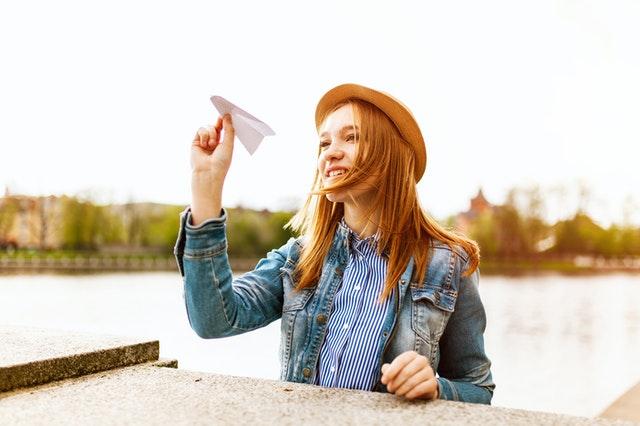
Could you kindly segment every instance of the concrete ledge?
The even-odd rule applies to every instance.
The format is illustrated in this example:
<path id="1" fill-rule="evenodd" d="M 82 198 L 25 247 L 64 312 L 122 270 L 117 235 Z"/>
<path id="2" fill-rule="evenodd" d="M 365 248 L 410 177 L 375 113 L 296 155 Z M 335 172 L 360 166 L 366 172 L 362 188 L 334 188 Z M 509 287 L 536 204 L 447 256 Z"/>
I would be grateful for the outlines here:
<path id="1" fill-rule="evenodd" d="M 0 326 L 0 393 L 16 388 L 36 385 L 120 367 L 158 360 L 159 354 L 159 341 L 142 341 L 131 338 L 127 338 L 55 331 L 32 328 Z"/>
<path id="2" fill-rule="evenodd" d="M 326 388 L 315 386 L 268 380 L 218 375 L 144 365 L 129 367 L 53 383 L 29 389 L 22 389 L 0 394 L 0 416 L 5 424 L 132 424 L 282 424 L 286 425 L 315 424 L 369 424 L 378 425 L 409 424 L 446 424 L 585 425 L 626 424 L 600 419 L 592 419 L 445 401 L 420 401 L 410 402 L 389 394 Z"/>
<path id="3" fill-rule="evenodd" d="M 604 411 L 599 417 L 614 419 L 626 419 L 640 423 L 640 383 L 638 383 L 619 398 Z"/>

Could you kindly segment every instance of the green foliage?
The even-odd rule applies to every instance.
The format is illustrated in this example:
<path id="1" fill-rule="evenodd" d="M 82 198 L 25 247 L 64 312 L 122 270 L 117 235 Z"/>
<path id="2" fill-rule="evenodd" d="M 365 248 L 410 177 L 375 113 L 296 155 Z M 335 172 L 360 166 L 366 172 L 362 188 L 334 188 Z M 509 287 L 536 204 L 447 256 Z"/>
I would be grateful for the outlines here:
<path id="1" fill-rule="evenodd" d="M 62 215 L 61 238 L 63 248 L 75 250 L 94 250 L 109 246 L 128 247 L 129 250 L 141 247 L 153 249 L 159 251 L 171 252 L 176 237 L 179 224 L 178 217 L 182 207 L 172 206 L 161 206 L 154 208 L 147 205 L 128 204 L 117 209 L 112 206 L 102 206 L 96 205 L 89 201 L 81 201 L 75 198 L 64 198 L 62 208 Z"/>
<path id="2" fill-rule="evenodd" d="M 616 243 L 605 238 L 605 230 L 598 225 L 589 217 L 582 213 L 577 213 L 572 219 L 558 222 L 555 227 L 556 243 L 552 251 L 561 254 L 583 254 L 594 255 L 599 253 L 599 251 L 605 244 L 611 246 Z"/>
<path id="3" fill-rule="evenodd" d="M 145 225 L 141 240 L 144 247 L 154 247 L 171 253 L 176 240 L 179 223 L 179 215 L 183 208 L 178 206 L 163 206 L 160 212 L 148 215 L 144 220 Z"/>
<path id="4" fill-rule="evenodd" d="M 495 257 L 501 252 L 500 242 L 498 236 L 497 224 L 491 211 L 487 211 L 477 217 L 475 221 L 472 222 L 469 233 L 470 237 L 478 243 L 483 257 Z"/>
<path id="5" fill-rule="evenodd" d="M 539 190 L 535 187 L 523 190 L 514 189 L 510 192 L 504 205 L 497 206 L 477 216 L 470 224 L 469 235 L 480 244 L 482 256 L 489 259 L 532 258 L 582 255 L 611 257 L 640 256 L 640 229 L 629 226 L 621 226 L 613 225 L 606 229 L 597 224 L 589 216 L 579 211 L 573 218 L 559 222 L 552 226 L 547 224 L 542 218 L 544 207 Z M 542 244 L 548 240 L 552 241 L 548 245 Z"/>
<path id="6" fill-rule="evenodd" d="M 98 233 L 99 245 L 119 245 L 124 244 L 126 238 L 124 226 L 120 217 L 116 214 L 107 206 L 99 206 L 101 213 L 99 217 L 100 220 Z"/>
<path id="7" fill-rule="evenodd" d="M 510 192 L 504 205 L 491 207 L 471 219 L 466 233 L 480 245 L 483 258 L 515 262 L 519 259 L 529 259 L 537 262 L 546 256 L 548 262 L 566 256 L 583 255 L 611 257 L 640 256 L 640 229 L 626 226 L 613 225 L 605 230 L 584 213 L 578 212 L 573 218 L 550 225 L 543 220 L 544 205 L 542 195 L 537 187 L 526 189 L 515 189 Z M 62 197 L 60 226 L 56 228 L 60 248 L 73 251 L 100 250 L 129 253 L 150 252 L 171 253 L 178 233 L 179 215 L 184 207 L 144 203 L 104 206 L 76 198 Z M 230 258 L 262 258 L 267 252 L 284 244 L 293 234 L 284 227 L 294 213 L 259 211 L 238 208 L 228 209 L 227 234 Z M 21 207 L 18 200 L 5 198 L 0 201 L 0 243 L 10 230 Z M 455 217 L 449 217 L 445 226 L 454 228 Z"/>
<path id="8" fill-rule="evenodd" d="M 294 233 L 287 228 L 285 230 L 285 225 L 290 221 L 294 214 L 290 212 L 274 212 L 268 217 L 267 228 L 272 230 L 273 234 L 270 246 L 274 248 L 279 247 L 286 243 L 290 238 L 294 237 Z"/>
<path id="9" fill-rule="evenodd" d="M 267 252 L 284 244 L 293 235 L 287 230 L 283 229 L 284 225 L 288 222 L 293 214 L 285 212 L 270 213 L 266 211 L 261 212 L 243 209 L 228 209 L 227 236 L 230 256 L 241 258 L 263 257 Z"/>
<path id="10" fill-rule="evenodd" d="M 105 215 L 104 209 L 99 207 L 88 201 L 81 201 L 75 198 L 64 198 L 62 208 L 62 246 L 67 249 L 82 250 L 86 250 L 97 249 L 98 243 L 102 240 L 100 231 L 104 229 L 100 226 L 103 224 Z"/>

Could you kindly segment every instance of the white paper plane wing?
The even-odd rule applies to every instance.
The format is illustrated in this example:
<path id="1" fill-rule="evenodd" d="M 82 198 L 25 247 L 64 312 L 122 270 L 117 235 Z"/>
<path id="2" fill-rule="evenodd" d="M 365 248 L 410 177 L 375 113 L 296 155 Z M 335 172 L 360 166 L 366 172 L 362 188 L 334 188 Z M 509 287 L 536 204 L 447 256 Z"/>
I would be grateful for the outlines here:
<path id="1" fill-rule="evenodd" d="M 255 152 L 265 136 L 275 135 L 275 132 L 265 123 L 237 106 L 220 96 L 211 96 L 211 101 L 221 115 L 230 114 L 232 118 L 235 134 L 251 155 Z"/>

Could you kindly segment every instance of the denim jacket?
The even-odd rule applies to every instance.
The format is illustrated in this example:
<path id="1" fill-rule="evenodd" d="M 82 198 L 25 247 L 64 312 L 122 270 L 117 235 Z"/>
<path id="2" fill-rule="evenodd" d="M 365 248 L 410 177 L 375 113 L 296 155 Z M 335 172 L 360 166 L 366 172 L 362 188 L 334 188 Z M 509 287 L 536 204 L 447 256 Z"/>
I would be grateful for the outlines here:
<path id="1" fill-rule="evenodd" d="M 313 287 L 295 291 L 293 275 L 303 244 L 303 238 L 291 239 L 283 246 L 268 253 L 253 270 L 233 280 L 228 260 L 225 229 L 226 211 L 219 219 L 211 219 L 196 227 L 190 224 L 190 209 L 181 213 L 181 224 L 174 252 L 184 283 L 184 297 L 190 325 L 201 338 L 217 338 L 235 335 L 259 328 L 281 318 L 280 380 L 313 384 L 318 360 L 335 294 L 341 283 L 343 271 L 349 259 L 348 228 L 339 224 L 330 250 L 324 262 L 319 282 Z M 423 280 L 412 282 L 413 260 L 409 262 L 400 280 L 382 330 L 377 350 L 379 368 L 405 351 L 413 350 L 426 357 L 437 374 L 440 399 L 490 404 L 494 387 L 490 369 L 491 363 L 485 353 L 483 335 L 487 318 L 478 291 L 478 270 L 468 277 L 461 277 L 470 259 L 462 249 L 453 250 L 443 243 L 435 242 L 432 247 L 428 269 Z M 386 387 L 379 380 L 374 390 L 385 393 Z"/>

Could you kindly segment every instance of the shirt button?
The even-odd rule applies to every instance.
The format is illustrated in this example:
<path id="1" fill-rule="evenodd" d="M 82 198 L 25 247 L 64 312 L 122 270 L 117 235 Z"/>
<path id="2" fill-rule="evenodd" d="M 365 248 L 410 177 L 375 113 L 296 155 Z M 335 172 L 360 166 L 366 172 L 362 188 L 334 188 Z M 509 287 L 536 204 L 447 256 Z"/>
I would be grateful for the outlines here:
<path id="1" fill-rule="evenodd" d="M 356 291 L 360 290 L 361 287 L 358 285 L 359 286 L 355 286 L 354 289 Z"/>
<path id="2" fill-rule="evenodd" d="M 349 324 L 344 324 L 343 327 L 344 331 L 345 330 L 349 328 Z"/>
<path id="3" fill-rule="evenodd" d="M 304 377 L 309 377 L 311 374 L 311 370 L 308 368 L 304 368 L 302 371 Z"/>
<path id="4" fill-rule="evenodd" d="M 326 315 L 322 314 L 319 314 L 316 318 L 318 324 L 325 324 L 327 320 L 327 319 Z"/>
<path id="5" fill-rule="evenodd" d="M 331 373 L 335 372 L 335 367 L 331 366 L 330 368 L 330 372 L 333 372 Z"/>

